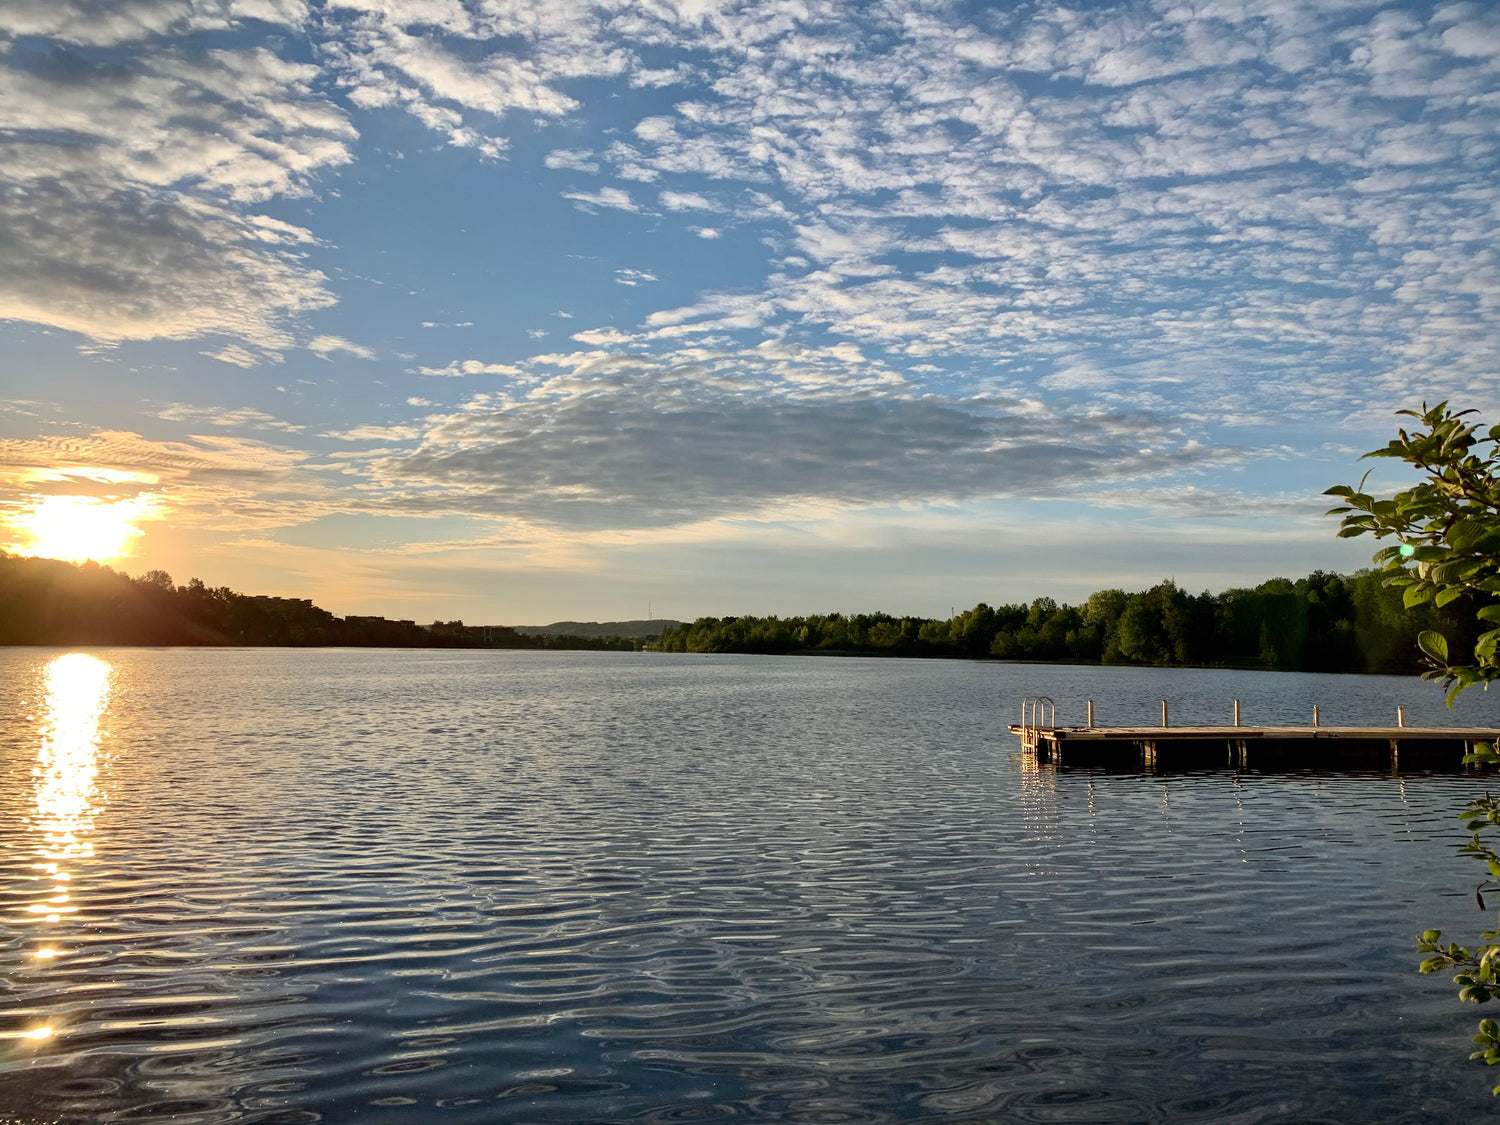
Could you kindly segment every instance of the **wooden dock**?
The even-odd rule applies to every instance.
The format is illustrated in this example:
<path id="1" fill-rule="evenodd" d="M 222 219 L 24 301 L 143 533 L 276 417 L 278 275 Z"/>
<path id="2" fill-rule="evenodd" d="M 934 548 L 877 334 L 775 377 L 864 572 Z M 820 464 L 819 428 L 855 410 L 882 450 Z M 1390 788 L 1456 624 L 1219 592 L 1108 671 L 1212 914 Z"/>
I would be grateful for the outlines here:
<path id="1" fill-rule="evenodd" d="M 1500 741 L 1500 728 L 1421 727 L 1241 726 L 1057 726 L 1025 721 L 1008 726 L 1021 739 L 1023 751 L 1043 762 L 1072 765 L 1094 765 L 1151 768 L 1383 768 L 1459 769 L 1464 755 L 1472 751 L 1475 742 Z"/>

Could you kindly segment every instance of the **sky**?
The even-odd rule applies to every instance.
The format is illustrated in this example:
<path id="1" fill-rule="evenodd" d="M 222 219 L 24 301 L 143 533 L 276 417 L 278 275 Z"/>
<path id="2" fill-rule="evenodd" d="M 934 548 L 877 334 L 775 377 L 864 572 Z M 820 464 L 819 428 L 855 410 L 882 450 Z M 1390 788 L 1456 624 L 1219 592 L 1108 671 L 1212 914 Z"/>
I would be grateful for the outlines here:
<path id="1" fill-rule="evenodd" d="M 1368 564 L 1372 541 L 1337 539 L 1321 490 L 1360 478 L 1359 455 L 1394 436 L 1397 410 L 1445 398 L 1500 422 L 1500 6 L 1316 0 L 1184 0 L 1082 4 L 784 0 L 5 0 L 0 23 L 0 546 L 17 553 L 59 551 L 58 523 L 115 568 L 313 600 L 335 612 L 494 623 L 874 610 L 920 614 L 1173 580 L 1195 592 Z M 1371 486 L 1401 487 L 1399 468 L 1379 462 Z"/>

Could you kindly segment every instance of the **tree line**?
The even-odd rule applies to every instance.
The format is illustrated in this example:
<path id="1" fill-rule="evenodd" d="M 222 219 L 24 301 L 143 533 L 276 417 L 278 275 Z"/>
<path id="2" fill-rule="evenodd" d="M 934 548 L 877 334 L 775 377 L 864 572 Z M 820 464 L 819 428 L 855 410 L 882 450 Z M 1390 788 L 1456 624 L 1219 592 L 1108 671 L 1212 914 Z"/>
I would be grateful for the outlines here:
<path id="1" fill-rule="evenodd" d="M 1155 665 L 1225 666 L 1311 671 L 1413 673 L 1424 667 L 1416 638 L 1427 629 L 1445 634 L 1458 649 L 1475 634 L 1473 610 L 1465 601 L 1405 608 L 1401 590 L 1385 586 L 1380 573 L 1366 570 L 1349 576 L 1319 571 L 1299 580 L 1275 578 L 1254 587 L 1191 595 L 1168 579 L 1142 592 L 1102 589 L 1077 606 L 1046 598 L 994 607 L 983 603 L 945 620 L 880 613 L 769 617 L 706 617 L 666 631 L 649 647 L 655 651 L 702 653 L 821 653 Z M 0 553 L 0 645 L 196 645 L 406 647 L 632 650 L 643 646 L 638 638 L 524 634 L 509 628 L 334 614 L 305 599 L 243 594 L 197 580 L 179 586 L 160 569 L 134 577 L 95 563 L 80 564 Z"/>
<path id="2" fill-rule="evenodd" d="M 1381 574 L 1366 570 L 1347 576 L 1320 570 L 1300 579 L 1273 578 L 1254 587 L 1190 594 L 1168 579 L 1144 591 L 1100 590 L 1078 605 L 1061 604 L 1048 597 L 996 607 L 983 603 L 945 620 L 884 614 L 833 614 L 796 617 L 706 617 L 665 633 L 650 647 L 658 651 L 702 653 L 826 653 L 973 658 L 1120 664 L 1216 666 L 1335 672 L 1414 673 L 1424 668 L 1416 637 L 1426 629 L 1473 642 L 1472 608 L 1455 602 L 1441 609 L 1429 604 L 1406 609 L 1401 590 L 1384 586 Z"/>
<path id="3" fill-rule="evenodd" d="M 469 626 L 458 620 L 421 624 L 375 616 L 337 616 L 305 599 L 241 594 L 227 587 L 209 587 L 197 578 L 176 586 L 168 573 L 156 569 L 134 578 L 94 562 L 78 563 L 0 553 L 0 645 L 195 645 L 401 647 L 633 650 L 642 642 L 628 638 L 557 635 L 527 636 L 503 626 Z"/>

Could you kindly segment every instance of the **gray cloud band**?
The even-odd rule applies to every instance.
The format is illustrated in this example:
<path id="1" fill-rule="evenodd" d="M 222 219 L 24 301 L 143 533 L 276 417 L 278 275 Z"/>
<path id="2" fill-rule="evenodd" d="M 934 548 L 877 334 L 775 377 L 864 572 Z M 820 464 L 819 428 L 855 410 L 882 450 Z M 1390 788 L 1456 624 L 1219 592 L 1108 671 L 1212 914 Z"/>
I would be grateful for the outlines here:
<path id="1" fill-rule="evenodd" d="M 1181 470 L 1227 454 L 1179 446 L 1165 420 L 1148 415 L 1032 416 L 990 404 L 865 396 L 808 401 L 679 395 L 637 384 L 558 401 L 526 403 L 446 418 L 412 453 L 383 458 L 372 466 L 406 509 L 461 510 L 580 530 L 664 527 L 714 518 L 773 518 L 779 506 L 822 503 L 845 508 L 1007 496 L 1077 495 L 1081 486 Z"/>

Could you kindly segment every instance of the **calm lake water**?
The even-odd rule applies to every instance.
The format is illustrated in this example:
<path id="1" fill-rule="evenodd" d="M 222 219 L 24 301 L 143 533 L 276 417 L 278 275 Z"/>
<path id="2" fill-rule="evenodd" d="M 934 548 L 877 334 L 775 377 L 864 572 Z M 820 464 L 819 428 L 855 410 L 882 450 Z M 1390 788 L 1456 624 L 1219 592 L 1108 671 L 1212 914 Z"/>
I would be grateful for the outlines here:
<path id="1" fill-rule="evenodd" d="M 1495 1112 L 1494 1073 L 1465 1061 L 1479 1009 L 1459 1005 L 1446 978 L 1416 975 L 1412 935 L 1432 925 L 1469 940 L 1494 919 L 1472 903 L 1479 867 L 1452 854 L 1464 838 L 1453 813 L 1486 783 L 1457 774 L 1202 773 L 1153 776 L 1029 770 L 1006 729 L 1024 695 L 1045 690 L 1070 722 L 1095 698 L 1100 722 L 1153 722 L 1165 696 L 1178 723 L 1226 721 L 1237 696 L 1247 722 L 1306 722 L 1317 702 L 1325 724 L 1392 721 L 1500 723 L 1500 699 L 1474 693 L 1449 714 L 1436 688 L 1411 679 L 882 660 L 558 653 L 0 649 L 0 981 L 0 1121 L 226 1123 L 683 1121 L 1448 1121 Z"/>

